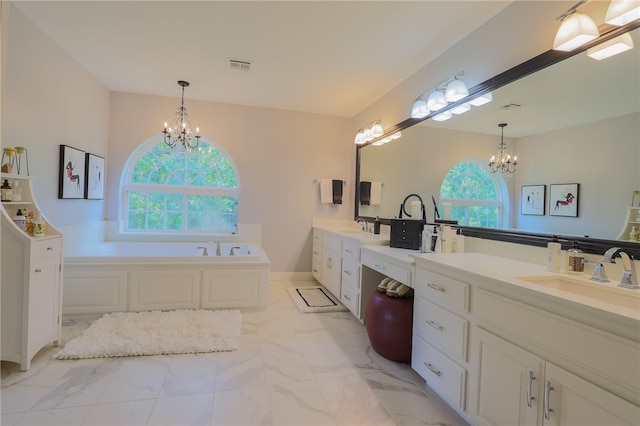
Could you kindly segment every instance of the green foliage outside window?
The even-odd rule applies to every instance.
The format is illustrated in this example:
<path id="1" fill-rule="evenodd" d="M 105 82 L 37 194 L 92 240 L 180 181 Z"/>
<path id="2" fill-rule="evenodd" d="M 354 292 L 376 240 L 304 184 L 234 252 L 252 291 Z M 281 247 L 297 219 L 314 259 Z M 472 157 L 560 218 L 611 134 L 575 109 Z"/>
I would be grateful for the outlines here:
<path id="1" fill-rule="evenodd" d="M 502 207 L 497 186 L 489 173 L 477 164 L 470 162 L 461 162 L 456 164 L 449 170 L 442 183 L 440 191 L 440 201 L 447 201 L 452 203 L 451 219 L 457 220 L 460 225 L 493 228 L 498 228 L 501 224 Z"/>
<path id="2" fill-rule="evenodd" d="M 132 168 L 129 180 L 125 185 L 126 196 L 127 229 L 135 232 L 170 231 L 236 232 L 237 228 L 237 214 L 239 194 L 239 182 L 233 165 L 223 153 L 209 144 L 201 142 L 198 148 L 190 152 L 176 152 L 161 141 L 152 146 L 139 157 Z"/>

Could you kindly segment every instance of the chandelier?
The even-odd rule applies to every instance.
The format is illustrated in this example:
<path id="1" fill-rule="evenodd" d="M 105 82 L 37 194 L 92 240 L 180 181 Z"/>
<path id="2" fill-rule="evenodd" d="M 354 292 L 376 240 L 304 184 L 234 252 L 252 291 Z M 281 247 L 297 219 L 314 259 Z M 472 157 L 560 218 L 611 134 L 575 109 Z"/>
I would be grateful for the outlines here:
<path id="1" fill-rule="evenodd" d="M 197 127 L 195 133 L 191 130 L 186 109 L 184 105 L 184 88 L 189 86 L 189 82 L 180 80 L 177 84 L 182 87 L 181 105 L 176 113 L 176 116 L 173 123 L 173 127 L 168 127 L 167 121 L 164 124 L 164 128 L 162 132 L 164 135 L 164 142 L 172 148 L 179 147 L 187 151 L 191 150 L 198 147 L 200 138 L 199 129 Z"/>
<path id="2" fill-rule="evenodd" d="M 499 171 L 506 175 L 512 173 L 516 171 L 517 163 L 517 158 L 515 155 L 512 160 L 510 155 L 506 151 L 506 146 L 504 142 L 504 129 L 507 125 L 507 123 L 501 123 L 498 125 L 502 130 L 501 142 L 498 147 L 498 153 L 497 158 L 494 154 L 491 158 L 489 162 L 489 167 L 492 173 L 498 172 Z"/>

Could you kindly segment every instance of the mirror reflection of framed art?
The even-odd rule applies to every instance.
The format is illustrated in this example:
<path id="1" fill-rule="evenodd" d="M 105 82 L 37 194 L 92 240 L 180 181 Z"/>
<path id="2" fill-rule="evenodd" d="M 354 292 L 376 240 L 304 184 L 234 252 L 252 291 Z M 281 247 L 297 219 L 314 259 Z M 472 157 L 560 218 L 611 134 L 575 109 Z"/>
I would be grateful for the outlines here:
<path id="1" fill-rule="evenodd" d="M 578 217 L 579 185 L 578 183 L 574 183 L 570 184 L 550 184 L 549 203 L 549 216 L 555 216 Z"/>
<path id="2" fill-rule="evenodd" d="M 523 185 L 521 192 L 521 214 L 526 215 L 545 215 L 546 185 Z"/>
<path id="3" fill-rule="evenodd" d="M 86 181 L 84 198 L 99 200 L 104 199 L 105 171 L 105 158 L 90 153 L 86 153 L 86 173 L 85 183 Z"/>

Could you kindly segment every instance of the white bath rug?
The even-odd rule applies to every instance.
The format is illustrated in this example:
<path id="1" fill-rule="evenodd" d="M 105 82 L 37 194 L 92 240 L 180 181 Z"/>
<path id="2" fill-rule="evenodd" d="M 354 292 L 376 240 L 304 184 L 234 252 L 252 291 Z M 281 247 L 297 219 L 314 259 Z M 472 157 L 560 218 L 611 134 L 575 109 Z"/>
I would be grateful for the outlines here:
<path id="1" fill-rule="evenodd" d="M 239 310 L 177 310 L 173 311 L 121 312 L 107 314 L 94 322 L 79 336 L 70 341 L 53 357 L 59 359 L 77 359 L 168 354 L 200 353 L 205 352 L 231 351 L 238 348 L 238 341 L 241 331 L 242 315 Z"/>
<path id="2" fill-rule="evenodd" d="M 347 311 L 347 308 L 325 289 L 320 286 L 316 286 L 312 287 L 292 287 L 288 288 L 289 295 L 290 295 L 299 311 L 303 313 L 334 312 Z"/>

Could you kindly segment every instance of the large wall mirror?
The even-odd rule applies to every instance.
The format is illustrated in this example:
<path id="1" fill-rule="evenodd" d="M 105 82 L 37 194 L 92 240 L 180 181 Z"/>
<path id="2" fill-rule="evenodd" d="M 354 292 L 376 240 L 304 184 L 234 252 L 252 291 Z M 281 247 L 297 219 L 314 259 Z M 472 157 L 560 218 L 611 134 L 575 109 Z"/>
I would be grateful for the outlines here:
<path id="1" fill-rule="evenodd" d="M 518 155 L 518 169 L 505 183 L 509 197 L 502 230 L 465 229 L 465 233 L 482 237 L 538 245 L 546 244 L 551 234 L 562 236 L 566 242 L 578 239 L 588 252 L 603 253 L 603 247 L 623 246 L 640 258 L 640 243 L 617 240 L 626 221 L 627 209 L 631 205 L 633 192 L 640 189 L 640 30 L 637 21 L 614 34 L 629 31 L 635 45 L 634 49 L 601 61 L 588 57 L 586 51 L 559 58 L 556 52 L 549 52 L 509 72 L 488 81 L 471 90 L 472 95 L 492 88 L 493 101 L 443 122 L 431 120 L 406 120 L 393 130 L 402 129 L 402 138 L 380 146 L 369 144 L 358 149 L 356 170 L 358 181 L 382 182 L 380 205 L 362 205 L 356 198 L 355 217 L 397 218 L 402 200 L 409 194 L 418 193 L 427 205 L 428 219 L 433 219 L 432 195 L 438 201 L 441 182 L 448 171 L 457 162 L 471 160 L 486 164 L 500 142 L 500 123 L 508 123 L 503 132 L 508 150 Z M 550 216 L 550 185 L 579 183 L 579 208 L 577 217 Z M 523 188 L 545 186 L 544 215 L 521 214 Z M 505 78 L 515 80 L 505 85 L 500 81 Z"/>

